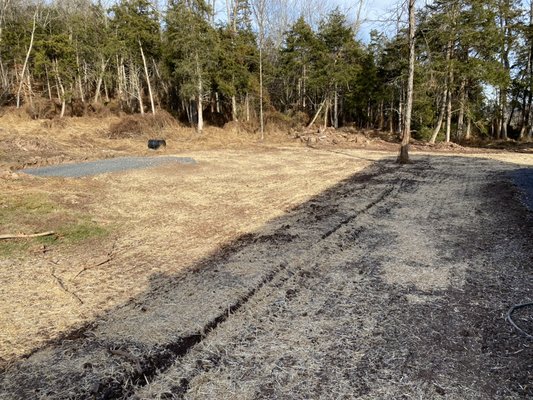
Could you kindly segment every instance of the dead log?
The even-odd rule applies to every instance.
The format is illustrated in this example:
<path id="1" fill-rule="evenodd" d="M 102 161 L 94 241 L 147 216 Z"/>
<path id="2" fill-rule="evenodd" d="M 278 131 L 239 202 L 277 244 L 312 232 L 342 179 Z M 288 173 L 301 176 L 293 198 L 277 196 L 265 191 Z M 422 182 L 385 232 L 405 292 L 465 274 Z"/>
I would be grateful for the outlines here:
<path id="1" fill-rule="evenodd" d="M 0 235 L 0 240 L 12 239 L 25 238 L 34 238 L 48 236 L 54 235 L 57 234 L 53 231 L 47 231 L 49 232 L 45 232 L 33 234 L 10 234 Z"/>

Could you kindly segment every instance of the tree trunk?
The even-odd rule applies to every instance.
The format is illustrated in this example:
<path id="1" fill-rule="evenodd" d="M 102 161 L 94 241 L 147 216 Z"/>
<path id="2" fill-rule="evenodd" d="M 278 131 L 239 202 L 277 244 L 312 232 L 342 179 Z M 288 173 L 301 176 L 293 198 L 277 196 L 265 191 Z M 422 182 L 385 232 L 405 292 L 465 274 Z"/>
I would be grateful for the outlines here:
<path id="1" fill-rule="evenodd" d="M 354 31 L 353 35 L 355 38 L 358 34 L 361 27 L 361 12 L 363 7 L 364 1 L 365 0 L 358 0 L 358 3 L 356 15 L 354 26 Z"/>
<path id="2" fill-rule="evenodd" d="M 465 137 L 464 137 L 467 141 L 471 139 L 471 122 L 472 122 L 470 117 L 468 115 L 467 118 L 467 124 L 465 133 Z"/>
<path id="3" fill-rule="evenodd" d="M 457 139 L 462 141 L 464 133 L 464 120 L 466 101 L 467 96 L 466 95 L 466 78 L 462 78 L 460 86 L 460 95 L 459 93 L 460 99 L 459 110 L 457 126 Z"/>
<path id="4" fill-rule="evenodd" d="M 429 143 L 434 144 L 438 135 L 440 131 L 444 120 L 444 116 L 446 111 L 447 97 L 447 88 L 445 88 L 443 92 L 441 103 L 441 107 L 439 113 L 437 123 L 434 130 L 429 142 Z"/>
<path id="5" fill-rule="evenodd" d="M 446 108 L 446 127 L 445 142 L 448 143 L 451 141 L 451 134 L 452 112 L 453 114 L 452 105 L 452 90 L 454 79 L 453 67 L 451 65 L 449 66 L 448 77 L 447 93 Z"/>
<path id="6" fill-rule="evenodd" d="M 527 114 L 529 113 L 527 109 L 527 93 L 524 91 L 521 103 L 522 107 L 521 119 L 520 126 L 520 131 L 519 135 L 518 140 L 523 140 L 526 131 L 527 121 Z"/>
<path id="7" fill-rule="evenodd" d="M 309 123 L 307 127 L 310 128 L 311 128 L 313 124 L 314 124 L 318 117 L 320 113 L 326 102 L 326 98 L 321 104 L 310 123 Z"/>
<path id="8" fill-rule="evenodd" d="M 409 0 L 409 63 L 408 76 L 407 93 L 405 117 L 405 123 L 399 156 L 397 161 L 402 164 L 409 163 L 409 154 L 408 154 L 411 131 L 410 127 L 411 123 L 411 119 L 413 99 L 414 78 L 415 56 L 415 0 Z"/>
<path id="9" fill-rule="evenodd" d="M 445 142 L 448 143 L 451 141 L 451 133 L 452 113 L 452 103 L 451 94 L 449 90 L 448 89 L 448 94 L 446 112 L 446 125 L 445 138 Z"/>
<path id="10" fill-rule="evenodd" d="M 305 111 L 307 107 L 306 100 L 307 95 L 306 92 L 306 65 L 304 65 L 303 68 L 303 76 L 302 80 L 303 80 L 302 84 L 303 84 L 302 103 L 302 107 L 303 111 Z"/>
<path id="11" fill-rule="evenodd" d="M 338 129 L 338 91 L 337 84 L 335 84 L 334 101 L 334 109 L 333 124 L 335 129 Z"/>
<path id="12" fill-rule="evenodd" d="M 155 108 L 153 95 L 147 65 L 145 57 L 140 39 L 138 42 L 139 43 L 140 51 L 143 63 L 145 75 L 145 78 L 147 83 L 150 101 L 152 113 L 154 116 L 156 112 Z"/>
<path id="13" fill-rule="evenodd" d="M 24 81 L 25 73 L 28 65 L 28 61 L 32 50 L 34 39 L 36 27 L 36 21 L 37 17 L 38 9 L 34 13 L 33 19 L 32 32 L 31 31 L 30 43 L 28 47 L 28 51 L 27 51 L 21 74 L 19 85 L 17 92 L 16 101 L 16 108 L 20 108 L 20 96 L 22 89 Z"/>
<path id="14" fill-rule="evenodd" d="M 500 136 L 502 140 L 506 140 L 508 139 L 507 130 L 507 125 L 509 116 L 507 115 L 509 114 L 507 100 L 507 92 L 506 90 L 502 90 L 501 105 L 501 123 Z"/>
<path id="15" fill-rule="evenodd" d="M 0 55 L 0 70 L 2 82 L 2 86 L 6 91 L 8 90 L 9 82 L 8 75 L 5 67 L 4 66 L 4 65 L 1 54 Z M 1 45 L 1 36 L 0 38 L 0 47 Z"/>
<path id="16" fill-rule="evenodd" d="M 65 113 L 66 107 L 65 91 L 61 78 L 59 74 L 59 71 L 57 59 L 55 59 L 52 65 L 54 66 L 57 84 L 57 87 L 58 97 L 62 105 L 60 114 L 60 118 L 63 118 Z"/>
<path id="17" fill-rule="evenodd" d="M 403 121 L 404 115 L 403 104 L 401 100 L 400 101 L 398 107 L 398 127 L 397 134 L 400 139 L 402 138 L 403 128 Z"/>
<path id="18" fill-rule="evenodd" d="M 260 36 L 259 55 L 259 64 L 260 86 L 260 103 L 259 107 L 260 111 L 260 124 L 261 140 L 264 140 L 264 126 L 263 103 L 263 60 L 262 62 L 263 55 L 263 51 L 262 46 L 263 48 L 262 37 L 263 33 L 261 28 Z"/>
<path id="19" fill-rule="evenodd" d="M 77 74 L 77 79 L 78 87 L 80 98 L 81 99 L 84 104 L 85 102 L 85 97 L 82 83 L 81 74 L 81 70 L 80 66 L 79 55 L 77 51 L 76 54 Z"/>
<path id="20" fill-rule="evenodd" d="M 162 89 L 163 93 L 168 94 L 168 85 L 166 81 L 167 80 L 162 79 L 162 77 L 157 64 L 154 58 L 152 56 L 152 61 L 153 69 L 155 72 L 157 79 L 157 83 L 159 83 L 160 88 Z M 154 98 L 154 100 L 161 108 L 160 100 L 161 96 L 157 89 L 157 85 L 156 86 Z"/>
<path id="21" fill-rule="evenodd" d="M 446 111 L 447 101 L 449 94 L 449 89 L 451 85 L 449 78 L 449 73 L 445 81 L 445 87 L 442 95 L 441 106 L 439 112 L 437 123 L 434 130 L 431 138 L 430 139 L 429 143 L 434 144 L 440 132 L 444 119 Z M 450 69 L 450 61 L 451 57 L 452 45 L 451 41 L 448 41 L 447 45 L 446 56 L 446 66 Z"/>
<path id="22" fill-rule="evenodd" d="M 328 119 L 329 107 L 330 103 L 329 99 L 326 99 L 325 107 L 324 120 L 324 129 L 326 129 L 328 124 Z"/>
<path id="23" fill-rule="evenodd" d="M 196 58 L 197 80 L 198 78 L 197 87 L 198 91 L 197 98 L 197 110 L 198 114 L 197 129 L 198 133 L 202 133 L 204 124 L 203 117 L 203 90 L 202 73 L 199 61 L 198 53 L 196 53 Z"/>
<path id="24" fill-rule="evenodd" d="M 28 69 L 27 78 L 27 95 L 24 96 L 27 98 L 28 98 L 30 106 L 34 107 L 33 106 L 33 93 L 31 81 L 31 75 L 29 70 Z"/>
<path id="25" fill-rule="evenodd" d="M 233 94 L 231 98 L 232 108 L 232 121 L 238 121 L 237 112 L 237 102 L 235 94 L 234 96 Z"/>
<path id="26" fill-rule="evenodd" d="M 394 133 L 394 100 L 392 99 L 390 104 L 389 121 L 389 130 L 391 135 L 395 134 Z"/>
<path id="27" fill-rule="evenodd" d="M 246 93 L 245 98 L 245 102 L 246 118 L 246 122 L 249 123 L 250 121 L 250 104 L 249 93 Z"/>
<path id="28" fill-rule="evenodd" d="M 264 48 L 265 31 L 264 26 L 267 21 L 267 17 L 266 0 L 257 0 L 252 3 L 252 9 L 256 19 L 256 23 L 259 29 L 258 35 L 259 43 L 259 93 L 260 91 L 259 100 L 260 124 L 261 140 L 264 140 L 264 114 L 263 109 L 264 107 L 263 102 L 264 104 L 263 71 L 263 54 Z"/>
<path id="29" fill-rule="evenodd" d="M 380 131 L 383 131 L 384 129 L 384 102 L 385 101 L 381 100 L 380 105 L 380 112 L 379 123 L 378 127 Z"/>
<path id="30" fill-rule="evenodd" d="M 142 115 L 144 115 L 144 108 L 142 92 L 138 70 L 133 68 L 133 62 L 132 65 L 132 70 L 130 74 L 132 80 L 132 84 L 134 87 L 137 93 L 137 97 L 139 105 L 140 113 Z"/>
<path id="31" fill-rule="evenodd" d="M 101 70 L 99 75 L 98 78 L 96 86 L 94 99 L 94 103 L 97 103 L 99 99 L 102 82 L 108 60 L 106 62 L 102 56 L 101 63 Z"/>
<path id="32" fill-rule="evenodd" d="M 110 99 L 109 98 L 109 94 L 106 81 L 104 79 L 104 87 L 105 99 L 106 103 L 109 103 Z"/>
<path id="33" fill-rule="evenodd" d="M 500 2 L 500 28 L 503 34 L 503 39 L 501 43 L 500 56 L 501 65 L 506 73 L 507 77 L 510 77 L 510 65 L 509 60 L 510 46 L 508 38 L 512 34 L 509 25 L 508 17 L 504 11 L 505 6 L 504 2 Z M 507 97 L 508 87 L 503 85 L 500 88 L 500 119 L 499 138 L 507 141 L 507 132 L 508 110 Z"/>
<path id="34" fill-rule="evenodd" d="M 533 38 L 530 38 L 527 67 L 528 85 L 527 84 L 528 90 L 527 104 L 525 107 L 525 115 L 524 122 L 522 128 L 523 134 L 521 130 L 520 138 L 522 140 L 527 138 L 531 139 L 531 130 L 532 132 L 531 121 L 532 104 L 533 96 Z M 533 1 L 530 2 L 529 21 L 529 29 L 533 31 Z"/>
<path id="35" fill-rule="evenodd" d="M 116 58 L 117 66 L 117 94 L 120 105 L 121 110 L 122 109 L 122 105 L 124 89 L 125 81 L 123 80 L 122 67 L 122 63 L 123 61 L 121 56 L 120 60 L 117 54 Z"/>
<path id="36" fill-rule="evenodd" d="M 186 101 L 182 99 L 182 107 L 185 111 L 187 116 L 187 120 L 192 127 L 193 123 L 192 112 L 190 107 L 188 103 L 187 105 L 185 102 Z"/>
<path id="37" fill-rule="evenodd" d="M 50 101 L 52 101 L 52 93 L 50 81 L 48 70 L 48 69 L 45 64 L 45 74 L 47 82 L 47 90 L 48 96 Z"/>

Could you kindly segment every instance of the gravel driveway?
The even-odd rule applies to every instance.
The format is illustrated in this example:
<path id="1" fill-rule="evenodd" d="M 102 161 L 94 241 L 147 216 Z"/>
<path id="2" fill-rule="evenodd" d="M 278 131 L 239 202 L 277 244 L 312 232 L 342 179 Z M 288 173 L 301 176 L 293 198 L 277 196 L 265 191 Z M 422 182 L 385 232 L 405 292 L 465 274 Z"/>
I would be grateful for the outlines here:
<path id="1" fill-rule="evenodd" d="M 76 178 L 114 172 L 119 172 L 134 169 L 153 167 L 167 163 L 192 164 L 197 163 L 194 159 L 187 157 L 164 156 L 166 157 L 128 157 L 108 159 L 80 163 L 59 165 L 25 169 L 21 172 L 37 176 L 70 177 Z"/>

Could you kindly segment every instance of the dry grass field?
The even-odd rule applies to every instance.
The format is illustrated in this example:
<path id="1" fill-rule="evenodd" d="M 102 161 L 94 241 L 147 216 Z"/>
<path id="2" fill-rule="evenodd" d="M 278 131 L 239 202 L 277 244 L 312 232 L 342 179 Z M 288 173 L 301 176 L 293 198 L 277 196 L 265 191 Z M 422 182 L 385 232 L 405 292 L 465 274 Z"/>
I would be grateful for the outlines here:
<path id="1" fill-rule="evenodd" d="M 353 391 L 363 398 L 409 398 L 436 394 L 453 398 L 482 398 L 490 389 L 491 374 L 478 378 L 486 388 L 475 390 L 475 381 L 453 382 L 454 373 L 442 370 L 440 378 L 421 378 L 424 367 L 404 372 L 405 386 L 392 384 L 404 378 L 386 375 L 400 367 L 392 360 L 409 358 L 415 366 L 421 357 L 404 355 L 405 349 L 419 348 L 446 357 L 448 353 L 414 342 L 383 344 L 391 325 L 376 310 L 396 310 L 398 333 L 418 330 L 423 321 L 413 324 L 414 312 L 430 312 L 433 333 L 442 328 L 445 303 L 456 302 L 456 310 L 469 303 L 468 319 L 476 304 L 490 314 L 487 300 L 477 292 L 465 300 L 465 290 L 486 284 L 469 243 L 486 251 L 494 228 L 505 223 L 492 219 L 499 207 L 491 203 L 501 190 L 502 174 L 533 163 L 533 155 L 525 153 L 418 154 L 414 165 L 399 169 L 393 162 L 395 153 L 348 148 L 312 148 L 294 144 L 282 133 L 260 144 L 253 135 L 214 129 L 201 137 L 181 127 L 165 126 L 155 133 L 167 139 L 169 147 L 156 153 L 145 149 L 146 136 L 109 140 L 108 129 L 115 120 L 70 119 L 66 122 L 30 121 L 14 114 L 0 117 L 0 234 L 54 231 L 54 236 L 0 241 L 0 366 L 8 382 L 0 398 L 19 398 L 31 392 L 37 398 L 86 398 L 90 392 L 97 398 L 287 398 L 292 392 L 296 398 L 339 398 Z M 131 155 L 177 155 L 195 158 L 196 165 L 170 165 L 81 178 L 39 178 L 24 174 L 20 167 Z M 69 367 L 80 391 L 67 384 L 46 394 L 22 390 L 29 376 L 53 358 L 61 366 L 46 382 L 69 381 Z M 527 259 L 527 250 L 504 249 L 512 255 L 507 267 L 517 275 L 528 273 L 516 261 Z M 98 385 L 80 378 L 77 368 L 100 364 Z M 521 205 L 512 203 L 502 217 L 508 224 L 520 220 Z M 117 343 L 111 354 L 97 351 L 83 339 Z M 374 359 L 373 346 L 385 346 L 391 359 L 384 366 Z M 510 383 L 508 398 L 533 393 L 531 387 L 516 388 L 523 381 Z M 488 364 L 469 344 L 456 344 L 476 353 L 472 365 L 481 370 Z M 494 300 L 498 306 L 516 300 L 504 297 L 514 281 L 501 286 L 502 297 Z M 524 357 L 532 351 L 515 340 L 511 346 Z M 170 343 L 180 343 L 187 353 L 183 358 L 179 349 L 167 356 Z M 350 376 L 348 360 L 368 374 Z M 64 354 L 69 344 L 85 351 L 82 356 Z M 515 294 L 532 294 L 525 281 Z M 489 262 L 486 276 L 500 277 Z M 468 332 L 473 339 L 486 340 L 482 333 Z M 506 375 L 511 367 L 498 358 Z M 116 366 L 107 359 L 113 356 L 122 360 Z M 530 233 L 525 226 L 515 234 Z M 505 201 L 518 202 L 510 193 Z M 190 336 L 195 345 L 184 346 Z"/>

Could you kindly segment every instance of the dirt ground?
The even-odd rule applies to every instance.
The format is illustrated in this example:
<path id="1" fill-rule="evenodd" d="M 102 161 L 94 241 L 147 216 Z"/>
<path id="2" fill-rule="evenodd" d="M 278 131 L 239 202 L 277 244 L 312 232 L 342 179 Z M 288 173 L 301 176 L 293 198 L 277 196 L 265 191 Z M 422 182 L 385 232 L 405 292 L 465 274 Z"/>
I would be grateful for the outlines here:
<path id="1" fill-rule="evenodd" d="M 533 344 L 504 321 L 509 306 L 533 299 L 531 213 L 524 207 L 508 173 L 533 165 L 533 154 L 483 152 L 417 153 L 413 164 L 400 167 L 394 163 L 395 153 L 338 146 L 319 148 L 281 143 L 258 144 L 251 140 L 222 149 L 205 139 L 203 144 L 177 141 L 161 153 L 150 153 L 139 146 L 142 140 L 110 140 L 98 134 L 98 124 L 79 120 L 79 131 L 65 128 L 59 136 L 46 136 L 41 125 L 23 129 L 10 124 L 0 135 L 12 148 L 0 156 L 6 172 L 0 180 L 0 234 L 52 230 L 58 233 L 49 238 L 0 242 L 0 399 L 38 398 L 47 399 L 269 398 L 445 398 L 450 399 L 533 398 Z M 194 158 L 198 163 L 192 166 L 174 165 L 78 179 L 32 177 L 6 169 L 99 157 L 111 150 L 112 156 L 129 154 L 175 154 Z M 515 315 L 522 326 L 533 328 L 533 317 L 525 310 Z M 85 151 L 72 143 L 87 143 Z"/>

